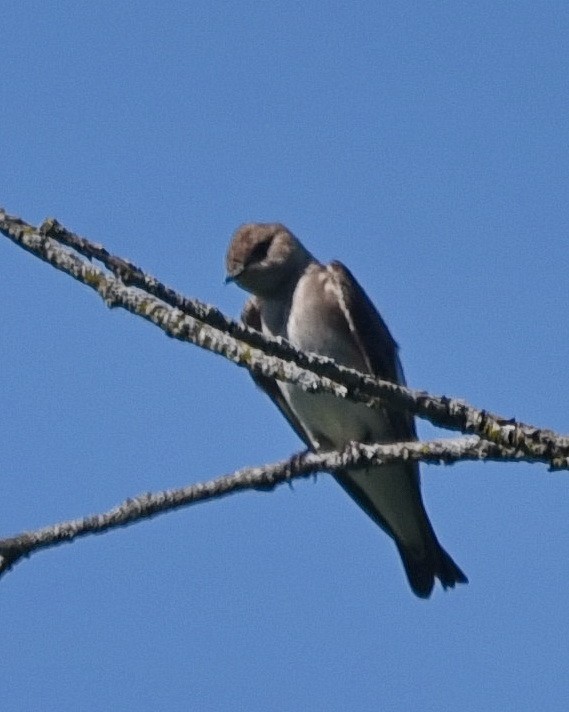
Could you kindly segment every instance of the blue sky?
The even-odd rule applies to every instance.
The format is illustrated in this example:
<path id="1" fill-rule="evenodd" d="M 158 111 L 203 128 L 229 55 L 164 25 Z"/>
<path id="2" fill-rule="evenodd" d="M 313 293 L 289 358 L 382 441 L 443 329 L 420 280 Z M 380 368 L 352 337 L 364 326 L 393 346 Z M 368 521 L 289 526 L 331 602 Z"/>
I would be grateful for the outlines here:
<path id="1" fill-rule="evenodd" d="M 52 216 L 187 293 L 237 316 L 245 296 L 234 286 L 223 287 L 223 258 L 232 231 L 245 220 L 283 221 L 323 260 L 340 259 L 349 266 L 380 309 L 399 343 L 409 385 L 468 400 L 499 413 L 567 433 L 568 351 L 567 308 L 569 145 L 569 7 L 563 2 L 210 3 L 32 2 L 4 2 L 0 78 L 0 205 L 32 222 Z M 327 476 L 268 494 L 245 493 L 34 556 L 0 581 L 2 707 L 5 712 L 72 709 L 265 710 L 566 710 L 568 701 L 569 479 L 535 465 L 462 464 L 451 468 L 423 467 L 423 491 L 440 540 L 471 579 L 470 585 L 419 602 L 409 591 L 394 547 Z M 208 353 L 167 339 L 157 329 L 118 310 L 110 311 L 88 290 L 0 238 L 1 298 L 0 385 L 4 415 L 0 429 L 0 531 L 6 535 L 109 508 L 129 496 L 193 482 L 284 457 L 302 447 L 291 430 L 243 371 Z M 421 421 L 420 435 L 431 437 L 435 429 Z"/>

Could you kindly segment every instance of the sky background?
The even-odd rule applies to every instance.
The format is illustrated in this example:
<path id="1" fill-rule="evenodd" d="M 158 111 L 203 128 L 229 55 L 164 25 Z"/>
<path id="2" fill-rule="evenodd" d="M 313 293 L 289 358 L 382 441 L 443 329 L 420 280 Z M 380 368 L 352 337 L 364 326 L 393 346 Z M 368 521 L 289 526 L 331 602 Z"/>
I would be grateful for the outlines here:
<path id="1" fill-rule="evenodd" d="M 348 265 L 377 305 L 399 343 L 409 384 L 562 432 L 569 431 L 568 241 L 569 225 L 569 5 L 565 2 L 162 2 L 3 2 L 0 62 L 0 206 L 34 223 L 51 216 L 185 292 L 237 316 L 246 295 L 223 282 L 223 257 L 233 230 L 244 221 L 283 221 L 320 260 L 339 259 Z M 0 685 L 3 711 L 207 710 L 501 711 L 566 710 L 569 703 L 569 477 L 538 466 L 493 464 L 422 468 L 426 506 L 441 541 L 470 578 L 470 584 L 420 602 L 410 592 L 394 546 L 327 475 L 270 493 L 244 493 L 33 556 L 0 581 Z M 193 346 L 172 341 L 146 322 L 118 310 L 109 311 L 92 292 L 0 237 L 0 397 L 0 536 L 108 509 L 130 496 L 194 482 L 285 457 L 302 448 L 293 432 L 245 371 Z M 430 438 L 436 430 L 420 421 L 419 435 Z"/>

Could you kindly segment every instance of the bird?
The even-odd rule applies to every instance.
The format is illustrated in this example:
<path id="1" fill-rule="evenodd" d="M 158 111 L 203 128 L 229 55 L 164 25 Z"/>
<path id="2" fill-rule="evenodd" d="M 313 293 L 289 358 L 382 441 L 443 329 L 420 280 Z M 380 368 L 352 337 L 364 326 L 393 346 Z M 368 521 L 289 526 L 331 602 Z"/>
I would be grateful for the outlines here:
<path id="1" fill-rule="evenodd" d="M 270 337 L 283 337 L 298 349 L 334 359 L 339 364 L 393 383 L 405 385 L 405 379 L 398 353 L 398 346 L 375 306 L 349 270 L 339 261 L 321 264 L 282 223 L 250 223 L 240 226 L 233 235 L 226 256 L 226 283 L 234 283 L 250 294 L 240 317 L 244 323 Z M 436 577 L 444 589 L 453 588 L 458 583 L 468 583 L 468 579 L 438 541 L 423 503 L 418 462 L 408 461 L 362 469 L 347 469 L 333 473 L 336 480 L 370 518 L 392 538 L 399 552 L 410 587 L 416 596 L 426 599 L 431 595 Z M 385 406 L 371 408 L 364 403 L 340 399 L 328 393 L 307 393 L 300 386 L 253 374 L 256 384 L 269 395 L 297 434 L 312 452 L 343 450 L 350 442 L 375 443 L 416 441 L 417 437 L 413 416 Z"/>

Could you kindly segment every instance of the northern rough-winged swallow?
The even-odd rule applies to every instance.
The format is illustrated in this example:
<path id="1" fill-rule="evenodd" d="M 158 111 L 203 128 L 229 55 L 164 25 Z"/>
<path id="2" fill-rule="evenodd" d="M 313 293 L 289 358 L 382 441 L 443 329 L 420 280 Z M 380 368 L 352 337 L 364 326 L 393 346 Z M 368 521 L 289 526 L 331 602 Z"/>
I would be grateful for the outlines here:
<path id="1" fill-rule="evenodd" d="M 246 304 L 241 317 L 246 324 L 270 336 L 282 336 L 300 350 L 333 358 L 338 363 L 392 382 L 406 384 L 395 343 L 385 323 L 361 287 L 346 267 L 336 261 L 326 265 L 320 264 L 285 226 L 276 224 L 245 224 L 234 234 L 226 257 L 227 281 L 233 281 L 253 295 Z M 335 479 L 359 505 L 394 541 L 399 551 L 411 588 L 417 596 L 425 598 L 431 594 L 436 576 L 445 589 L 468 581 L 464 574 L 438 542 L 422 502 L 417 462 L 407 462 L 360 470 L 348 470 L 336 473 Z M 351 441 L 369 443 L 417 440 L 413 416 L 389 409 L 371 409 L 364 404 L 338 399 L 329 394 L 308 394 L 298 386 L 256 376 L 255 381 L 274 401 L 301 439 L 314 451 L 341 450 Z"/>

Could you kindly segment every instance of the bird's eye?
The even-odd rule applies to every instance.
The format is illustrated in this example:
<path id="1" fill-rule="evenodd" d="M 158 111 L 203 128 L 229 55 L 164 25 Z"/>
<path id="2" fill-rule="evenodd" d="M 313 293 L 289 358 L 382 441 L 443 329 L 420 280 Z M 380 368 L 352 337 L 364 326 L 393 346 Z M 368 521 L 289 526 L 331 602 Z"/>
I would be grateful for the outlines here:
<path id="1" fill-rule="evenodd" d="M 269 236 L 269 237 L 258 243 L 255 246 L 251 252 L 248 262 L 252 263 L 255 262 L 260 262 L 266 258 L 273 238 L 273 236 Z"/>

